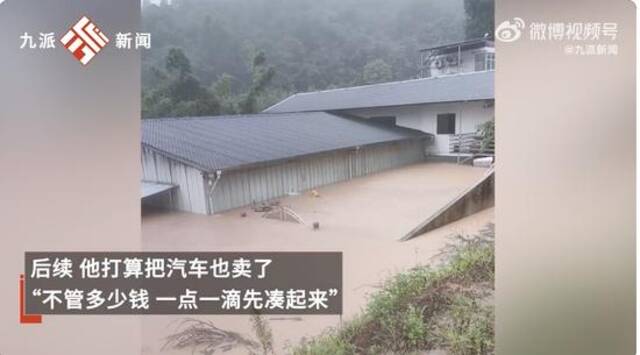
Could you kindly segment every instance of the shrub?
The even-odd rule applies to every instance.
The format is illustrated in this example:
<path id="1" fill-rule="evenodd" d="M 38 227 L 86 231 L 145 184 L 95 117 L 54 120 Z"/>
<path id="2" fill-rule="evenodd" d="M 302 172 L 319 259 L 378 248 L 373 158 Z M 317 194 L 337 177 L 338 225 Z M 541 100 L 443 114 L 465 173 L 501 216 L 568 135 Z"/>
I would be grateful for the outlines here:
<path id="1" fill-rule="evenodd" d="M 494 344 L 493 305 L 488 300 L 493 292 L 494 276 L 494 225 L 490 225 L 477 236 L 456 236 L 456 242 L 443 249 L 444 263 L 438 267 L 421 266 L 395 276 L 385 282 L 382 289 L 373 296 L 363 313 L 341 328 L 302 344 L 293 352 L 297 355 L 407 353 L 444 347 L 453 355 L 476 355 L 493 353 Z"/>

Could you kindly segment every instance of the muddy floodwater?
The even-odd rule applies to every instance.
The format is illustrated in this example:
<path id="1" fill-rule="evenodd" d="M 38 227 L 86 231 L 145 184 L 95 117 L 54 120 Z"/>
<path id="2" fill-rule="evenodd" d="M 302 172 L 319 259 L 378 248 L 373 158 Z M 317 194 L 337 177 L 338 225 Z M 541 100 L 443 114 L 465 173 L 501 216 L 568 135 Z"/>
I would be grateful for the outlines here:
<path id="1" fill-rule="evenodd" d="M 242 208 L 211 216 L 159 211 L 145 211 L 142 222 L 143 248 L 150 251 L 343 251 L 343 316 L 264 316 L 272 328 L 277 354 L 286 353 L 288 346 L 294 346 L 306 337 L 312 337 L 351 318 L 365 306 L 369 295 L 377 290 L 387 277 L 417 265 L 431 263 L 442 248 L 451 241 L 450 237 L 456 233 L 473 234 L 495 219 L 493 209 L 488 209 L 406 242 L 396 241 L 484 175 L 485 169 L 446 163 L 424 163 L 318 188 L 317 195 L 307 192 L 279 199 L 280 204 L 291 207 L 304 221 L 305 225 L 265 218 L 250 208 Z M 165 338 L 175 330 L 175 323 L 185 317 L 175 316 L 144 316 L 142 320 L 143 354 L 187 355 L 192 353 L 190 349 L 179 350 L 161 349 Z M 197 317 L 213 322 L 217 327 L 253 336 L 248 317 L 243 315 L 211 316 Z M 243 349 L 224 354 L 247 354 Z M 314 231 L 310 225 L 318 221 L 320 228 Z"/>

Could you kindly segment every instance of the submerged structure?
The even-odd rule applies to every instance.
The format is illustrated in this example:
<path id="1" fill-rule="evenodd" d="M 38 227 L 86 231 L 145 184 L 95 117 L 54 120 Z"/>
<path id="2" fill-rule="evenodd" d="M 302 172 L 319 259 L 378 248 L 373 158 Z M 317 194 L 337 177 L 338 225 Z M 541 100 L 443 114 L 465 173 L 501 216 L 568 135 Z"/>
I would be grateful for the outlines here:
<path id="1" fill-rule="evenodd" d="M 264 201 L 352 178 L 418 162 L 425 160 L 425 148 L 433 138 L 425 132 L 342 117 L 323 112 L 260 114 L 240 116 L 150 119 L 142 120 L 142 156 L 143 186 L 161 183 L 170 188 L 146 197 L 144 202 L 174 209 L 204 214 L 211 214 Z"/>
<path id="2" fill-rule="evenodd" d="M 143 202 L 195 213 L 210 214 L 262 202 L 360 176 L 431 159 L 460 160 L 481 153 L 493 154 L 493 145 L 479 144 L 478 129 L 494 118 L 494 76 L 495 60 L 492 42 L 481 39 L 425 49 L 421 53 L 418 79 L 295 94 L 268 108 L 261 114 L 209 117 L 145 119 L 142 127 Z"/>

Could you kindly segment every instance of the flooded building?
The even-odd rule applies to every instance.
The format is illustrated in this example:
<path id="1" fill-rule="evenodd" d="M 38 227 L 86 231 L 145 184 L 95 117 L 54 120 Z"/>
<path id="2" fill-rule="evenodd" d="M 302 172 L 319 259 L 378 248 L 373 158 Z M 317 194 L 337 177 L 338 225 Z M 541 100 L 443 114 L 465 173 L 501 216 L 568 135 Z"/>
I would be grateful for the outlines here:
<path id="1" fill-rule="evenodd" d="M 494 118 L 494 51 L 492 42 L 483 39 L 425 49 L 420 54 L 420 75 L 425 78 L 295 94 L 270 107 L 260 114 L 212 117 L 145 119 L 142 125 L 142 166 L 143 170 L 142 201 L 146 203 L 202 214 L 211 214 L 295 194 L 320 186 L 422 161 L 433 157 L 460 160 L 476 157 L 479 152 L 493 154 L 493 146 L 480 145 L 479 128 Z"/>
<path id="2" fill-rule="evenodd" d="M 432 140 L 431 136 L 420 131 L 349 118 L 323 112 L 242 115 L 211 117 L 147 119 L 142 122 L 142 138 L 143 202 L 168 208 L 202 214 L 211 214 L 295 194 L 317 187 L 389 169 L 424 161 L 426 148 Z"/>

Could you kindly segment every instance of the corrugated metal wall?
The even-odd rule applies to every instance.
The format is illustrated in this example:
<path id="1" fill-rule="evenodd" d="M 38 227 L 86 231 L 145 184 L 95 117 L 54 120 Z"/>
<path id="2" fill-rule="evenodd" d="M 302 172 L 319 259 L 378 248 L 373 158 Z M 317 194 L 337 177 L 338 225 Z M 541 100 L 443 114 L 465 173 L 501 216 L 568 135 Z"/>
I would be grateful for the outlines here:
<path id="1" fill-rule="evenodd" d="M 291 192 L 300 192 L 320 186 L 350 179 L 368 174 L 406 165 L 424 160 L 424 142 L 418 141 L 392 143 L 369 147 L 351 151 L 342 151 L 315 156 L 278 164 L 233 172 L 223 173 L 214 190 L 213 198 L 210 202 L 214 212 L 219 212 L 281 197 Z"/>
<path id="2" fill-rule="evenodd" d="M 317 187 L 393 168 L 424 161 L 424 141 L 412 141 L 377 145 L 356 150 L 333 152 L 272 165 L 222 173 L 221 177 L 215 187 L 212 199 L 208 202 L 207 183 L 203 177 L 202 172 L 194 168 L 167 158 L 143 147 L 142 154 L 143 180 L 177 184 L 179 189 L 174 190 L 170 199 L 157 199 L 163 204 L 173 204 L 169 208 L 196 213 L 206 214 L 210 203 L 214 213 L 270 200 L 284 196 L 291 192 L 301 192 Z"/>
<path id="3" fill-rule="evenodd" d="M 169 183 L 178 185 L 178 189 L 173 190 L 169 199 L 164 198 L 150 201 L 159 201 L 159 203 L 164 205 L 169 201 L 172 206 L 161 206 L 163 207 L 203 214 L 207 214 L 207 203 L 203 177 L 202 172 L 192 167 L 165 157 L 153 151 L 143 147 L 142 152 L 142 160 L 143 180 L 155 182 Z"/>

